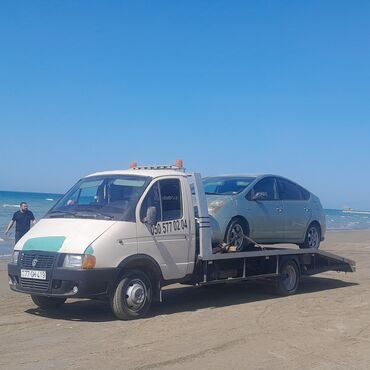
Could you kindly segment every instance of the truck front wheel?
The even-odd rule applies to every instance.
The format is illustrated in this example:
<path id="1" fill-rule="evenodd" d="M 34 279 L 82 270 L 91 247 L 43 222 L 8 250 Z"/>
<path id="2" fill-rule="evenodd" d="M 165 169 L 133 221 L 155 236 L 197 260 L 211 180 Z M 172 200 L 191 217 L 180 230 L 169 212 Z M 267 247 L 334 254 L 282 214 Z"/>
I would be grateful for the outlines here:
<path id="1" fill-rule="evenodd" d="M 31 295 L 31 298 L 34 303 L 39 307 L 44 309 L 48 309 L 57 308 L 64 304 L 66 300 L 65 298 L 47 297 L 43 296 Z"/>
<path id="2" fill-rule="evenodd" d="M 152 299 L 152 285 L 150 280 L 146 274 L 140 271 L 133 270 L 126 273 L 117 284 L 111 299 L 111 305 L 113 312 L 118 319 L 125 320 L 130 320 L 140 318 L 146 315 L 151 305 Z"/>

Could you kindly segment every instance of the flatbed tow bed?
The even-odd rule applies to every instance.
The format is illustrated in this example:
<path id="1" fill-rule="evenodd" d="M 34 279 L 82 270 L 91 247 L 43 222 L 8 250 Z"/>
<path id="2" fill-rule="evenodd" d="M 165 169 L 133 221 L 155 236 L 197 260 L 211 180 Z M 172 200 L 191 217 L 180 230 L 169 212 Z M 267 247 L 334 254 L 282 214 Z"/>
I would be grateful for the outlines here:
<path id="1" fill-rule="evenodd" d="M 242 261 L 243 269 L 242 277 L 230 278 L 226 280 L 245 280 L 267 277 L 276 277 L 280 275 L 279 267 L 281 260 L 288 257 L 293 258 L 300 262 L 301 272 L 302 275 L 312 275 L 328 271 L 347 272 L 356 272 L 356 263 L 352 260 L 325 251 L 313 249 L 297 250 L 286 248 L 266 248 L 265 246 L 264 250 L 260 250 L 244 252 L 235 252 L 219 254 L 214 255 L 212 259 L 201 259 L 204 269 L 203 280 L 198 283 L 201 285 L 212 284 L 225 281 L 224 279 L 210 280 L 207 273 L 207 267 L 219 261 L 226 261 L 231 259 L 235 261 Z M 247 274 L 246 267 L 250 258 L 259 259 L 274 260 L 275 272 L 270 272 L 262 273 L 258 275 Z"/>

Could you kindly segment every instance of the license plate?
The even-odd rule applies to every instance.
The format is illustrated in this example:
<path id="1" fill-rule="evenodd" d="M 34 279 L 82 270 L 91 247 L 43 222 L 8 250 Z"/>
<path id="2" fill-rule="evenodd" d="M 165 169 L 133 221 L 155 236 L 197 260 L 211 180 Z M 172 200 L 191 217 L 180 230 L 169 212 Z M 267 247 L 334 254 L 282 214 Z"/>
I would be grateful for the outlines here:
<path id="1" fill-rule="evenodd" d="M 24 278 L 34 279 L 41 280 L 46 280 L 46 271 L 35 270 L 31 270 L 21 269 L 21 277 Z"/>

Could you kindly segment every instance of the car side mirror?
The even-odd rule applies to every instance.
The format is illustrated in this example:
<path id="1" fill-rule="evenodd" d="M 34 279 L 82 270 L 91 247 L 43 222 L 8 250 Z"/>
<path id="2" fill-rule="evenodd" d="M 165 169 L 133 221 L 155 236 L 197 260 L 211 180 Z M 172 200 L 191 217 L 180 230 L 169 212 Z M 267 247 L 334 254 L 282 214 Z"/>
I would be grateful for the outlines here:
<path id="1" fill-rule="evenodd" d="M 257 192 L 252 198 L 253 202 L 254 201 L 266 200 L 268 197 L 268 196 L 267 192 Z"/>
<path id="2" fill-rule="evenodd" d="M 156 207 L 151 206 L 153 207 L 148 207 L 146 216 L 144 219 L 144 223 L 146 223 L 152 226 L 157 224 L 158 220 L 157 219 L 157 212 Z"/>

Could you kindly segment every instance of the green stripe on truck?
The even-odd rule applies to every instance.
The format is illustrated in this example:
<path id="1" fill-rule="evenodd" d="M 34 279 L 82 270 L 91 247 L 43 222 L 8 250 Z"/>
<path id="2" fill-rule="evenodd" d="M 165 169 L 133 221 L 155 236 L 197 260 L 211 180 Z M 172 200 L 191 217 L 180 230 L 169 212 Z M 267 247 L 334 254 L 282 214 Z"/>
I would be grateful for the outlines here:
<path id="1" fill-rule="evenodd" d="M 94 253 L 94 249 L 90 246 L 88 247 L 87 247 L 84 253 L 84 254 L 93 255 Z"/>
<path id="2" fill-rule="evenodd" d="M 66 237 L 62 236 L 49 236 L 47 237 L 39 237 L 28 239 L 25 243 L 23 247 L 23 251 L 28 251 L 33 250 L 37 251 L 58 252 L 61 248 Z"/>

